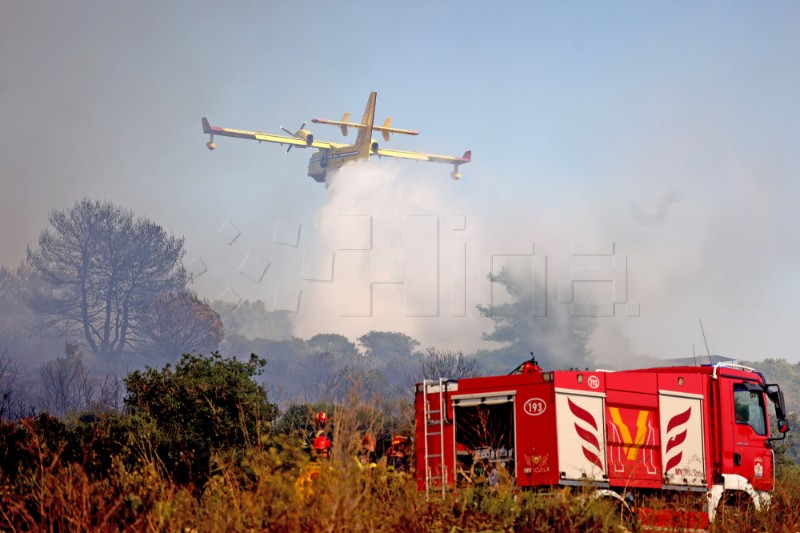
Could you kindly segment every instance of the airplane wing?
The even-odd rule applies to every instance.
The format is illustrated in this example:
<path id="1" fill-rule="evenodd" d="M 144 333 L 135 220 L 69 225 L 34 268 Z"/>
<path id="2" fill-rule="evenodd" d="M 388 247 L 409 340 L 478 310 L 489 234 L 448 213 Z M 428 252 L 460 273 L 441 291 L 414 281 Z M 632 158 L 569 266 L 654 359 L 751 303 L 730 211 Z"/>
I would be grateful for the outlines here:
<path id="1" fill-rule="evenodd" d="M 421 152 L 403 151 L 378 148 L 377 150 L 372 149 L 370 155 L 373 155 L 415 160 L 419 161 L 434 162 L 453 164 L 454 168 L 450 175 L 454 180 L 460 180 L 462 176 L 459 170 L 459 165 L 471 162 L 471 151 L 469 150 L 464 153 L 462 157 L 458 157 L 443 155 L 430 154 Z"/>
<path id="2" fill-rule="evenodd" d="M 207 118 L 203 117 L 202 121 L 204 133 L 212 135 L 212 139 L 209 143 L 209 149 L 213 144 L 213 136 L 216 135 L 241 138 L 255 140 L 261 142 L 269 142 L 284 145 L 295 146 L 304 148 L 309 147 L 315 148 L 330 149 L 347 145 L 325 141 L 311 140 L 310 142 L 301 138 L 258 132 L 226 128 L 210 125 Z"/>
<path id="3" fill-rule="evenodd" d="M 413 151 L 403 151 L 380 148 L 376 151 L 372 150 L 371 155 L 376 155 L 380 157 L 391 157 L 416 160 L 421 161 L 447 163 L 457 165 L 469 163 L 471 160 L 471 151 L 466 151 L 462 157 L 458 157 L 425 153 Z"/>

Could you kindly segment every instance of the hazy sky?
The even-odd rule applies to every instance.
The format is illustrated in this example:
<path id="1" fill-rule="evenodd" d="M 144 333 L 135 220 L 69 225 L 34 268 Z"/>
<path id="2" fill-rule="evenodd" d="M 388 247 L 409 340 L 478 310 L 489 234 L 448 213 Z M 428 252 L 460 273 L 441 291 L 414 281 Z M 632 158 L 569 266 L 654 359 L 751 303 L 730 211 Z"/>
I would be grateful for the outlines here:
<path id="1" fill-rule="evenodd" d="M 68 207 L 83 196 L 110 200 L 186 238 L 186 263 L 197 275 L 193 288 L 208 299 L 263 298 L 271 307 L 295 310 L 298 335 L 337 331 L 355 337 L 371 329 L 400 329 L 431 344 L 473 350 L 489 321 L 475 317 L 474 308 L 489 293 L 483 280 L 490 264 L 524 269 L 547 286 L 547 313 L 559 308 L 564 282 L 578 279 L 573 300 L 608 304 L 616 294 L 615 317 L 599 317 L 594 349 L 603 357 L 639 354 L 667 357 L 705 351 L 698 324 L 702 317 L 712 352 L 739 358 L 783 357 L 797 362 L 800 339 L 794 305 L 799 294 L 800 240 L 797 229 L 800 103 L 800 7 L 790 1 L 756 5 L 748 2 L 595 3 L 377 2 L 80 2 L 12 1 L 0 3 L 0 213 L 0 265 L 16 267 L 47 223 L 48 210 Z M 199 118 L 227 127 L 278 132 L 279 125 L 295 128 L 314 117 L 339 118 L 345 110 L 359 118 L 370 90 L 378 91 L 377 122 L 391 115 L 396 126 L 421 130 L 420 137 L 393 137 L 389 147 L 456 155 L 472 148 L 474 162 L 462 168 L 463 181 L 451 181 L 448 166 L 382 160 L 342 172 L 329 190 L 305 175 L 310 152 L 222 137 L 215 152 L 206 149 Z M 617 281 L 580 282 L 582 267 L 605 268 Z M 339 130 L 318 125 L 316 138 L 343 141 Z M 371 317 L 340 316 L 361 313 L 372 281 Z M 615 253 L 613 257 L 574 255 L 587 250 Z"/>

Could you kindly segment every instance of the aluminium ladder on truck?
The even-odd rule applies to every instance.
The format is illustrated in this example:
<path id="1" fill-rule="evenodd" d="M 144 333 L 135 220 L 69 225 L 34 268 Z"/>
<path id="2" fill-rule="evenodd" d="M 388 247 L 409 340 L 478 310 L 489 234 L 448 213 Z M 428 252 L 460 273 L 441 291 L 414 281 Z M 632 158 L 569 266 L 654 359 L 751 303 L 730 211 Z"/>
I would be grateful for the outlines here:
<path id="1" fill-rule="evenodd" d="M 444 427 L 446 415 L 446 400 L 443 392 L 448 380 L 443 378 L 436 380 L 423 380 L 424 441 L 425 477 L 426 496 L 430 491 L 432 483 L 437 483 L 441 490 L 442 497 L 444 498 L 447 485 L 447 468 L 444 458 Z M 431 390 L 429 396 L 429 387 L 436 390 L 436 394 Z"/>

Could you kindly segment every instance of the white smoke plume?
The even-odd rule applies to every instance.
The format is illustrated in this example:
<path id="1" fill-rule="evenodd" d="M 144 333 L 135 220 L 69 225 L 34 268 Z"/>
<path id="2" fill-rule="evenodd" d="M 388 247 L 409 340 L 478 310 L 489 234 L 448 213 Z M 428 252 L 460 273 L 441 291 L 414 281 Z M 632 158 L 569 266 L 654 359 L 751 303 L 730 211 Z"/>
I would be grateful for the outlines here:
<path id="1" fill-rule="evenodd" d="M 472 184 L 448 180 L 446 170 L 436 165 L 413 165 L 391 162 L 348 165 L 330 180 L 327 203 L 319 210 L 314 223 L 320 252 L 333 253 L 335 265 L 332 283 L 312 283 L 303 296 L 303 305 L 295 320 L 296 334 L 304 338 L 320 332 L 334 331 L 355 338 L 371 330 L 400 331 L 420 340 L 423 345 L 470 352 L 501 347 L 481 340 L 481 334 L 493 331 L 493 321 L 477 313 L 477 304 L 500 304 L 510 301 L 510 296 L 487 279 L 490 269 L 496 274 L 504 267 L 531 285 L 545 283 L 546 291 L 539 289 L 535 295 L 536 319 L 557 328 L 570 327 L 562 320 L 568 306 L 558 303 L 557 284 L 569 271 L 572 240 L 597 241 L 596 226 L 590 223 L 591 233 L 576 229 L 584 223 L 573 213 L 525 205 L 525 201 L 498 203 L 497 193 L 488 181 L 465 170 L 465 180 L 477 180 Z M 431 241 L 436 247 L 434 286 L 419 294 L 403 283 L 412 279 L 417 269 L 430 269 L 431 257 L 425 245 L 416 251 L 411 240 Z M 435 225 L 430 234 L 422 235 L 407 222 L 421 216 Z M 628 343 L 621 334 L 610 335 L 601 327 L 603 342 L 625 347 Z M 590 286 L 575 290 L 575 303 L 599 296 Z M 607 351 L 625 358 L 629 353 L 616 348 Z M 432 313 L 414 313 L 419 308 L 436 311 Z M 474 194 L 485 201 L 466 201 Z M 600 298 L 611 291 L 599 290 Z M 600 257 L 601 263 L 612 258 Z M 420 281 L 431 282 L 430 276 Z"/>
<path id="2" fill-rule="evenodd" d="M 315 218 L 319 247 L 336 253 L 336 276 L 332 283 L 313 285 L 296 320 L 298 334 L 302 336 L 333 329 L 354 338 L 372 329 L 402 331 L 428 345 L 470 351 L 498 346 L 480 341 L 480 332 L 491 332 L 493 322 L 476 314 L 476 304 L 486 303 L 490 253 L 497 252 L 492 268 L 508 267 L 535 282 L 545 281 L 546 293 L 535 305 L 545 305 L 548 317 L 560 310 L 597 311 L 610 316 L 598 316 L 591 346 L 599 364 L 617 367 L 642 365 L 645 358 L 687 357 L 704 346 L 697 319 L 703 319 L 712 353 L 745 359 L 792 356 L 784 350 L 798 339 L 788 314 L 789 296 L 797 287 L 787 269 L 798 260 L 797 236 L 791 230 L 792 201 L 786 194 L 786 170 L 732 152 L 730 147 L 709 145 L 706 157 L 717 162 L 700 165 L 690 156 L 696 150 L 689 139 L 672 147 L 676 158 L 651 153 L 663 163 L 654 171 L 651 163 L 630 167 L 607 188 L 603 170 L 591 179 L 568 177 L 552 187 L 553 178 L 533 173 L 528 179 L 541 184 L 541 194 L 533 198 L 515 195 L 515 178 L 495 176 L 477 163 L 464 167 L 462 182 L 453 182 L 439 165 L 411 165 L 386 161 L 346 167 L 331 181 L 328 200 Z M 438 219 L 438 316 L 406 316 L 403 284 L 379 282 L 402 281 L 409 275 L 400 267 L 415 263 L 413 256 L 398 264 L 397 255 L 405 253 L 403 218 L 409 215 L 429 215 Z M 345 267 L 355 270 L 349 283 L 373 283 L 371 316 L 342 317 L 337 306 L 348 299 L 348 288 L 341 292 Z M 371 249 L 358 251 L 337 250 L 342 218 L 353 215 L 370 218 Z M 596 281 L 584 280 L 588 268 L 600 269 Z M 508 296 L 494 291 L 495 304 L 507 301 Z M 457 277 L 460 263 L 465 264 L 463 284 Z M 459 305 L 466 316 L 452 316 Z M 572 285 L 571 301 L 563 289 Z M 597 255 L 581 255 L 587 250 L 598 250 Z M 524 251 L 532 245 L 534 257 Z"/>

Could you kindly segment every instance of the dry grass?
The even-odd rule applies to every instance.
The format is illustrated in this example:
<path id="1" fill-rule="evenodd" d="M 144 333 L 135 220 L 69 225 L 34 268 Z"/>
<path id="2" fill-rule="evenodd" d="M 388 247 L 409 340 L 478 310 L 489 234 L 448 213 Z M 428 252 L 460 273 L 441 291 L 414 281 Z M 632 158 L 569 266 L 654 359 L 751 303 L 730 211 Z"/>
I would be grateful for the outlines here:
<path id="1" fill-rule="evenodd" d="M 470 488 L 449 492 L 444 499 L 419 493 L 411 476 L 389 472 L 384 466 L 362 469 L 354 458 L 363 432 L 370 424 L 379 425 L 380 411 L 366 406 L 336 413 L 335 453 L 332 459 L 319 464 L 319 475 L 305 491 L 298 488 L 297 479 L 310 463 L 308 455 L 280 435 L 264 440 L 260 446 L 214 453 L 207 481 L 202 487 L 175 482 L 150 446 L 135 438 L 128 450 L 111 458 L 109 470 L 101 473 L 79 461 L 65 461 L 63 447 L 50 445 L 34 432 L 29 432 L 25 452 L 32 460 L 25 462 L 15 476 L 5 471 L 0 482 L 0 531 L 147 531 L 194 532 L 307 531 L 311 532 L 370 531 L 620 531 L 618 507 L 605 500 L 593 500 L 580 493 L 562 490 L 547 494 L 515 491 L 509 483 L 494 489 Z M 770 511 L 758 513 L 751 510 L 727 512 L 724 521 L 711 529 L 718 531 L 797 531 L 800 520 L 800 476 L 796 467 L 783 468 Z"/>

